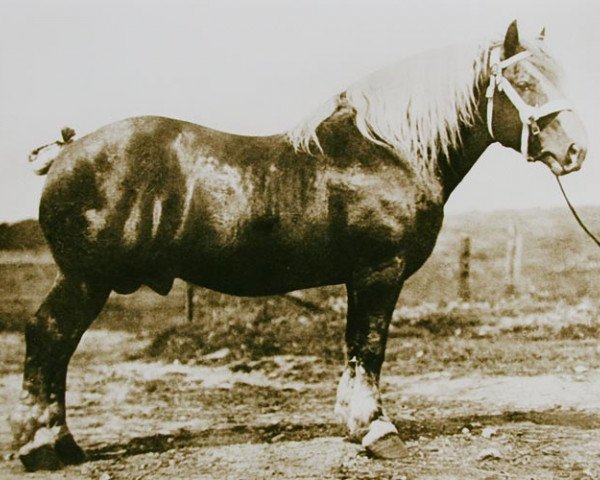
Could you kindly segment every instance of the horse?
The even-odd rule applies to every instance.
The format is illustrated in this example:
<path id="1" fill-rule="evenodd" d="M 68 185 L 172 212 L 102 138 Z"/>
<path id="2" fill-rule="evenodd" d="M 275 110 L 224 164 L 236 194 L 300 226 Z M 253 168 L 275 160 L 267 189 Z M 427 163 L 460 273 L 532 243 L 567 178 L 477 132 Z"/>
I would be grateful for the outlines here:
<path id="1" fill-rule="evenodd" d="M 514 21 L 502 37 L 470 45 L 450 47 L 405 59 L 350 86 L 290 131 L 275 135 L 250 137 L 226 133 L 180 120 L 150 116 L 131 118 L 109 125 L 79 139 L 52 143 L 38 171 L 48 173 L 39 208 L 39 221 L 59 270 L 51 291 L 25 327 L 26 354 L 20 403 L 9 418 L 18 455 L 27 470 L 52 469 L 84 461 L 85 456 L 67 426 L 65 400 L 67 367 L 81 337 L 100 312 L 112 290 L 127 295 L 144 285 L 165 296 L 176 278 L 231 295 L 246 296 L 275 295 L 311 287 L 345 284 L 347 292 L 346 360 L 337 391 L 335 411 L 345 424 L 350 439 L 359 442 L 374 457 L 397 458 L 407 453 L 396 428 L 380 401 L 379 382 L 390 320 L 404 282 L 421 267 L 431 253 L 442 225 L 445 202 L 489 145 L 496 142 L 521 153 L 527 160 L 544 162 L 556 177 L 578 170 L 586 157 L 587 143 L 585 128 L 561 92 L 559 66 L 545 51 L 543 38 L 523 41 Z"/>

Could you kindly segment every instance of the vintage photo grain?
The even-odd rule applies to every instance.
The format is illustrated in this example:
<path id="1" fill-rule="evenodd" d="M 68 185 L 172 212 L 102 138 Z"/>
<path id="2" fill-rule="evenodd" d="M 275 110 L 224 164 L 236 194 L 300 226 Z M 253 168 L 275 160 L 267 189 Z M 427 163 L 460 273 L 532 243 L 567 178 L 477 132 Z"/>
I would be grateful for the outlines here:
<path id="1" fill-rule="evenodd" d="M 560 1 L 174 0 L 74 1 L 2 0 L 0 7 L 0 470 L 1 479 L 459 479 L 600 479 L 600 196 L 599 192 L 600 8 L 592 0 Z"/>

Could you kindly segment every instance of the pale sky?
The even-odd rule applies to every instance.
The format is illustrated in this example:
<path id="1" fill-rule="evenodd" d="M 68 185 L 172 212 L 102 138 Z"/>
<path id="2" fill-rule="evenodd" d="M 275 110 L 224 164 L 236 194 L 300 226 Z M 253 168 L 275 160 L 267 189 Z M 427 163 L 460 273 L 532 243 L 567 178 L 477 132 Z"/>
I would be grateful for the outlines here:
<path id="1" fill-rule="evenodd" d="M 591 148 L 583 170 L 564 179 L 575 205 L 599 204 L 600 150 L 600 4 L 595 0 L 418 0 L 414 1 L 348 0 L 52 0 L 0 0 L 0 222 L 35 217 L 44 177 L 35 177 L 26 164 L 27 154 L 36 146 L 56 140 L 63 125 L 72 126 L 80 136 L 122 118 L 148 114 L 174 117 L 241 134 L 269 134 L 286 130 L 312 111 L 320 103 L 367 74 L 401 58 L 432 48 L 479 39 L 494 33 L 503 33 L 512 19 L 519 19 L 522 35 L 532 37 L 546 24 L 548 46 L 565 70 L 569 94 L 588 130 Z M 456 190 L 447 207 L 448 212 L 556 206 L 563 203 L 553 178 L 545 166 L 530 164 L 511 150 L 494 147 L 483 156 L 473 171 Z"/>

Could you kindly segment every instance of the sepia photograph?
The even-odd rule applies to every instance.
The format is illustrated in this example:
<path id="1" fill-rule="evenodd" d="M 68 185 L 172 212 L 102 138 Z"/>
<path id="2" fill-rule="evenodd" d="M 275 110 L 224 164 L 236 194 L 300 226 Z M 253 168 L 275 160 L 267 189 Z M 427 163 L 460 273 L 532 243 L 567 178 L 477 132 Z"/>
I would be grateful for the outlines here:
<path id="1" fill-rule="evenodd" d="M 97 0 L 0 0 L 0 480 L 324 479 L 339 480 L 600 480 L 600 4 L 591 0 Z"/>

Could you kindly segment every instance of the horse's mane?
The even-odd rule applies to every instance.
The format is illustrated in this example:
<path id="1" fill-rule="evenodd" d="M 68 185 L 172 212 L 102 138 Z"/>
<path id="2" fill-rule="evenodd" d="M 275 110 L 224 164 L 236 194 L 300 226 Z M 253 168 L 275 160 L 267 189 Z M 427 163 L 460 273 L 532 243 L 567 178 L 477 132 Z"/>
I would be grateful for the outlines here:
<path id="1" fill-rule="evenodd" d="M 296 150 L 310 153 L 312 145 L 321 150 L 316 131 L 317 127 L 341 106 L 347 106 L 354 110 L 356 126 L 363 136 L 373 142 L 392 149 L 407 161 L 414 163 L 419 170 L 431 168 L 440 154 L 447 155 L 450 149 L 460 144 L 460 126 L 472 123 L 476 115 L 476 103 L 477 87 L 488 77 L 487 67 L 490 48 L 497 43 L 487 42 L 469 46 L 449 47 L 414 56 L 373 74 L 352 85 L 344 92 L 325 103 L 314 114 L 286 134 Z M 526 44 L 534 54 L 533 62 L 551 78 L 556 77 L 557 67 L 546 54 L 536 46 Z"/>

